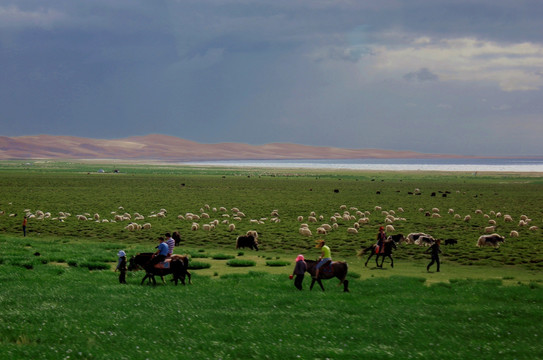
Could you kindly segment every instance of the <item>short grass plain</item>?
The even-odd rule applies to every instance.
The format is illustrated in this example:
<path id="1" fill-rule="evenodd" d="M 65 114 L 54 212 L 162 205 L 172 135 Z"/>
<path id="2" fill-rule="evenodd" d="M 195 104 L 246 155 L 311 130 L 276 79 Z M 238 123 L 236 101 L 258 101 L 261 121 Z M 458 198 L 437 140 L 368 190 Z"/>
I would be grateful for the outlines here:
<path id="1" fill-rule="evenodd" d="M 88 359 L 125 358 L 158 359 L 186 357 L 219 359 L 264 358 L 429 358 L 530 359 L 542 357 L 543 263 L 542 231 L 543 178 L 535 174 L 510 174 L 418 173 L 216 168 L 110 163 L 33 161 L 31 165 L 9 160 L 0 164 L 0 266 L 0 352 L 9 358 Z M 128 285 L 119 285 L 114 270 L 117 250 L 124 249 L 130 255 L 140 251 L 152 251 L 160 234 L 179 230 L 183 240 L 178 252 L 191 254 L 191 262 L 210 265 L 193 271 L 193 285 L 175 287 L 167 281 L 166 285 L 139 286 L 143 273 L 128 273 Z M 357 251 L 375 241 L 377 227 L 385 224 L 384 210 L 395 215 L 395 233 L 426 232 L 437 238 L 459 240 L 456 246 L 443 246 L 441 273 L 426 273 L 427 249 L 403 244 L 394 252 L 395 266 L 377 269 L 373 260 L 365 267 L 365 258 L 356 257 Z M 311 259 L 319 256 L 313 241 L 325 237 L 335 259 L 348 261 L 351 293 L 342 293 L 335 280 L 325 281 L 326 292 L 308 291 L 309 279 L 304 280 L 305 291 L 298 292 L 288 278 L 298 252 Z M 354 220 L 338 220 L 338 228 L 325 235 L 316 236 L 316 227 L 343 211 L 364 212 L 370 220 L 354 235 L 346 232 Z M 500 249 L 478 248 L 474 245 L 491 218 L 497 222 L 496 232 L 507 237 Z M 149 230 L 127 231 L 128 221 L 111 222 L 115 214 L 138 212 L 153 226 Z M 261 251 L 235 250 L 235 238 L 249 230 L 258 230 Z M 220 222 L 212 231 L 191 230 L 192 221 L 177 217 L 206 212 L 210 217 L 196 220 L 201 226 L 216 219 Z M 308 238 L 299 234 L 299 215 L 307 222 L 312 211 L 323 219 L 309 225 L 314 235 Z M 24 213 L 36 214 L 39 210 L 52 216 L 43 219 L 29 218 L 27 238 L 22 237 L 21 223 Z M 250 267 L 231 267 L 218 254 L 256 263 Z M 526 215 L 537 230 L 517 226 L 521 215 Z M 100 221 L 75 219 L 78 214 L 100 215 Z M 232 208 L 236 207 L 247 216 L 233 221 Z M 425 215 L 434 208 L 440 208 L 440 219 Z M 515 221 L 507 224 L 497 213 L 512 215 Z M 277 210 L 281 222 L 272 222 L 272 210 Z M 236 224 L 236 230 L 230 232 L 223 220 Z M 71 213 L 63 222 L 58 219 L 59 212 Z M 167 210 L 165 218 L 153 217 L 162 209 Z M 519 238 L 508 237 L 512 229 L 519 232 Z M 471 215 L 471 222 L 463 222 L 464 215 Z"/>

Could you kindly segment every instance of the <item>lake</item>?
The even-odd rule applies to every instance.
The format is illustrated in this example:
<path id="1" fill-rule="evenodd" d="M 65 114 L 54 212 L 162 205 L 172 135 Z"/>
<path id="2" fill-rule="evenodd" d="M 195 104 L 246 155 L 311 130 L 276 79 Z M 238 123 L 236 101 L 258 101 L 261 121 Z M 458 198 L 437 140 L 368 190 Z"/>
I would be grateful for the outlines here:
<path id="1" fill-rule="evenodd" d="M 183 165 L 239 167 L 262 168 L 286 168 L 319 169 L 360 170 L 412 171 L 448 171 L 471 172 L 543 172 L 543 158 L 519 158 L 467 159 L 460 159 L 330 159 L 314 160 L 310 159 L 294 160 L 229 160 L 185 162 Z"/>

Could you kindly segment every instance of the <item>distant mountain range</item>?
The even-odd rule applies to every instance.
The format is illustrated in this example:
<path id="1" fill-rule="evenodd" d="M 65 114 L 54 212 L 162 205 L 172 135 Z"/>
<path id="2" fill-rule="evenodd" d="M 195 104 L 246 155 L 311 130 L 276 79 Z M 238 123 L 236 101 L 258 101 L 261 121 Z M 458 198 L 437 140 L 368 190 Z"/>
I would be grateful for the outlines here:
<path id="1" fill-rule="evenodd" d="M 351 149 L 300 145 L 287 143 L 273 143 L 262 145 L 252 145 L 240 143 L 229 143 L 203 144 L 171 136 L 153 134 L 145 136 L 137 136 L 110 140 L 63 136 L 40 135 L 34 136 L 8 137 L 0 136 L 0 159 L 95 159 L 138 160 L 176 162 L 183 161 L 268 159 L 272 160 L 283 159 L 341 159 L 374 158 L 456 158 L 461 156 L 447 155 L 427 154 L 408 151 L 397 151 L 374 149 Z"/>

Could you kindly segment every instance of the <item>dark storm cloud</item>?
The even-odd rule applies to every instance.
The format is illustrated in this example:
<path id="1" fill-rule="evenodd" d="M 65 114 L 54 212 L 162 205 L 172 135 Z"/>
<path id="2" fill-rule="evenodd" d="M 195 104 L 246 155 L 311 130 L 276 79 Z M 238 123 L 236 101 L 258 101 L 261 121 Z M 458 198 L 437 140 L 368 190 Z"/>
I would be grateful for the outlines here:
<path id="1" fill-rule="evenodd" d="M 235 141 L 253 143 L 288 142 L 357 148 L 381 147 L 431 152 L 503 154 L 514 153 L 522 132 L 526 137 L 541 130 L 533 115 L 542 112 L 541 97 L 542 78 L 543 6 L 539 1 L 461 1 L 399 0 L 335 2 L 321 0 L 285 1 L 212 0 L 208 1 L 76 1 L 0 0 L 0 119 L 3 135 L 11 136 L 42 133 L 110 138 L 159 132 L 203 142 Z M 516 139 L 494 137 L 485 142 L 485 147 L 456 144 L 453 139 L 437 139 L 438 129 L 458 134 L 467 128 L 474 133 L 495 121 L 497 112 L 502 117 L 501 125 L 513 120 L 520 124 Z M 521 151 L 542 154 L 543 150 L 536 142 Z M 439 147 L 426 141 L 432 136 Z M 407 135 L 414 141 L 403 141 Z"/>

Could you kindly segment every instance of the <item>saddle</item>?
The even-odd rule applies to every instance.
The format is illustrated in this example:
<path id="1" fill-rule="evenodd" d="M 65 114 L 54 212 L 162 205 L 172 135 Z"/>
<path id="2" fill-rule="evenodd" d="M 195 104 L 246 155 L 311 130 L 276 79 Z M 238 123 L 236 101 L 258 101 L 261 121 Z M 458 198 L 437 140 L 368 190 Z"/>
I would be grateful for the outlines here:
<path id="1" fill-rule="evenodd" d="M 169 258 L 164 261 L 165 262 L 160 262 L 154 265 L 154 268 L 157 269 L 169 269 L 170 267 L 170 265 L 171 259 Z"/>
<path id="2" fill-rule="evenodd" d="M 329 260 L 320 267 L 320 272 L 323 273 L 332 274 L 333 272 L 332 263 L 334 263 L 330 260 Z"/>

